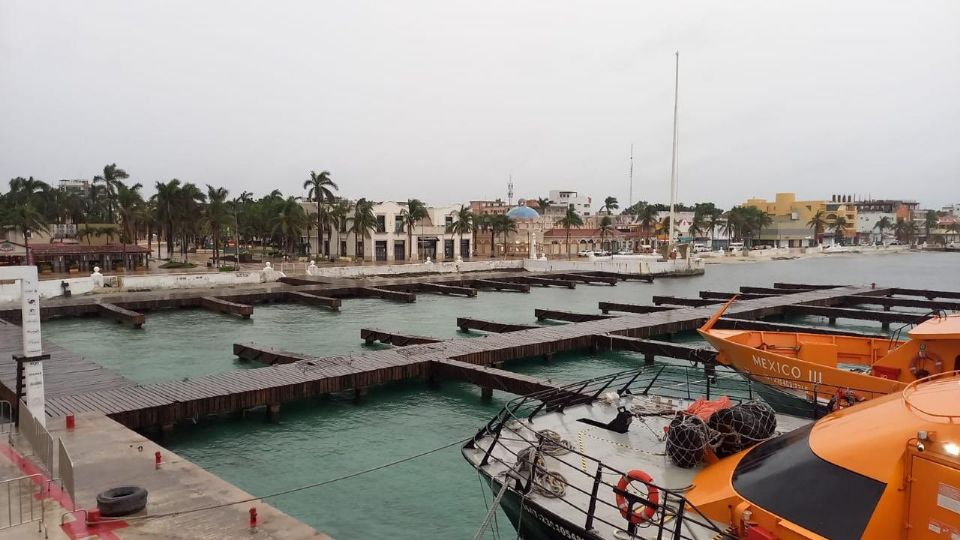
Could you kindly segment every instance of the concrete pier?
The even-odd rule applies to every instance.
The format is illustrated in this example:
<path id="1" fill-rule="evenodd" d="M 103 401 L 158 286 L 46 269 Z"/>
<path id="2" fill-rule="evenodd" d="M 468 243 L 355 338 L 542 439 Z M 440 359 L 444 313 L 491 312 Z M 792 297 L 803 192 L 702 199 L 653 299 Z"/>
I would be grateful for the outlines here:
<path id="1" fill-rule="evenodd" d="M 100 414 L 88 413 L 76 416 L 76 428 L 67 431 L 64 419 L 47 419 L 47 427 L 54 439 L 61 439 L 72 459 L 75 501 L 70 496 L 68 489 L 53 488 L 43 502 L 47 539 L 62 540 L 97 537 L 103 540 L 133 540 L 163 538 L 188 538 L 200 540 L 238 539 L 303 540 L 326 540 L 330 538 L 260 500 L 235 504 L 264 494 L 250 494 L 199 467 L 186 459 Z M 140 513 L 108 523 L 85 524 L 85 513 L 72 510 L 96 508 L 96 495 L 109 488 L 129 485 L 143 487 L 148 491 L 147 508 Z M 32 450 L 22 437 L 14 436 L 12 447 L 6 440 L 0 443 L 0 474 L 10 478 L 36 473 L 38 468 L 30 457 Z M 17 540 L 45 537 L 37 533 L 38 523 L 34 522 L 0 530 L 0 540 Z M 249 524 L 249 508 L 255 508 L 258 516 L 256 530 L 252 531 Z M 0 506 L 6 506 L 7 490 L 0 490 Z M 57 477 L 64 476 L 64 465 L 60 462 Z M 158 451 L 163 462 L 157 467 L 154 461 Z M 174 514 L 167 517 L 147 518 L 166 514 Z M 35 500 L 38 511 L 41 501 Z M 201 511 L 196 509 L 219 506 Z"/>

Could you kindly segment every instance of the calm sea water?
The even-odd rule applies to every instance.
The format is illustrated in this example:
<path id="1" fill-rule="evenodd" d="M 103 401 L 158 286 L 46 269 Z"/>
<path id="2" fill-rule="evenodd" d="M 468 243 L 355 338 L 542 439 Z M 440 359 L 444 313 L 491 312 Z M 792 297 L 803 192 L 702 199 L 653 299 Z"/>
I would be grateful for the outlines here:
<path id="1" fill-rule="evenodd" d="M 150 312 L 144 330 L 136 330 L 102 319 L 69 319 L 45 323 L 45 338 L 76 351 L 141 383 L 170 380 L 259 366 L 235 360 L 230 350 L 234 342 L 254 342 L 321 356 L 364 350 L 358 331 L 365 326 L 447 338 L 460 336 L 454 319 L 464 315 L 507 322 L 532 323 L 534 307 L 596 312 L 598 300 L 648 304 L 652 295 L 696 296 L 699 290 L 734 291 L 741 285 L 771 286 L 773 281 L 894 285 L 918 288 L 960 290 L 960 255 L 931 253 L 872 256 L 842 255 L 813 259 L 708 266 L 706 276 L 659 280 L 653 284 L 627 282 L 615 286 L 578 286 L 576 290 L 534 288 L 530 294 L 488 292 L 471 299 L 421 295 L 413 305 L 373 300 L 346 300 L 340 313 L 294 304 L 256 306 L 253 319 L 246 321 L 198 310 Z M 415 381 L 373 389 L 359 406 L 344 396 L 283 406 L 281 423 L 268 425 L 258 413 L 243 419 L 209 420 L 179 427 L 166 446 L 253 494 L 264 494 L 337 477 L 428 450 L 470 436 L 512 396 L 497 393 L 491 402 L 481 402 L 478 389 L 468 384 L 446 383 L 436 390 Z M 472 537 L 483 518 L 491 495 L 482 491 L 477 474 L 463 460 L 457 446 L 368 475 L 269 500 L 271 504 L 338 539 L 384 538 L 403 539 Z M 549 363 L 540 360 L 518 361 L 506 366 L 512 370 L 571 382 L 637 366 L 643 358 L 630 353 L 566 354 Z M 879 331 L 879 324 L 860 323 L 843 327 Z M 512 538 L 510 526 L 501 518 L 500 530 Z M 692 334 L 683 340 L 698 341 Z M 794 322 L 818 322 L 812 318 Z"/>

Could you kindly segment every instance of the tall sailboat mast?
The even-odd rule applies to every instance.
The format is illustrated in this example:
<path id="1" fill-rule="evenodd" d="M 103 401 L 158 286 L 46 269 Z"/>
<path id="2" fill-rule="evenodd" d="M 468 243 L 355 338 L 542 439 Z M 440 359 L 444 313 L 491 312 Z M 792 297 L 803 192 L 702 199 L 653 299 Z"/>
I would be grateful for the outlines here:
<path id="1" fill-rule="evenodd" d="M 633 144 L 631 143 L 630 147 L 629 170 L 629 201 L 628 208 L 633 208 Z"/>
<path id="2" fill-rule="evenodd" d="M 675 100 L 674 113 L 673 136 L 673 145 L 671 175 L 671 181 L 669 225 L 669 231 L 668 246 L 671 252 L 674 244 L 675 212 L 675 208 L 677 192 L 678 176 L 678 99 L 679 73 L 679 52 L 674 53 L 676 58 L 675 67 Z"/>

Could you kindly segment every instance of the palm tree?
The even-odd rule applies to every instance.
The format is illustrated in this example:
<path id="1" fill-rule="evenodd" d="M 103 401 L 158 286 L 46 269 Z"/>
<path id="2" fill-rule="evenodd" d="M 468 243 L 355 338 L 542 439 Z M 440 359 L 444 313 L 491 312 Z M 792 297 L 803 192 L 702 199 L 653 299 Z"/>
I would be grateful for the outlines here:
<path id="1" fill-rule="evenodd" d="M 487 231 L 491 226 L 491 216 L 488 214 L 479 214 L 474 216 L 473 223 L 474 244 L 473 248 L 474 256 L 479 256 L 479 246 L 476 239 L 481 231 Z M 493 252 L 492 239 L 491 242 L 491 256 L 493 256 Z"/>
<path id="2" fill-rule="evenodd" d="M 845 236 L 845 230 L 849 225 L 845 217 L 841 215 L 842 216 L 837 216 L 832 226 L 836 237 L 840 245 L 843 245 L 843 241 Z"/>
<path id="3" fill-rule="evenodd" d="M 279 205 L 278 211 L 274 216 L 272 220 L 272 230 L 274 234 L 279 234 L 281 238 L 285 253 L 292 253 L 293 239 L 299 238 L 301 233 L 308 223 L 308 221 L 305 211 L 295 197 L 290 196 Z"/>
<path id="4" fill-rule="evenodd" d="M 923 225 L 926 238 L 928 242 L 931 234 L 931 229 L 936 228 L 939 222 L 939 216 L 936 210 L 927 210 L 924 217 L 924 221 Z"/>
<path id="5" fill-rule="evenodd" d="M 376 228 L 377 224 L 377 220 L 373 210 L 374 203 L 364 198 L 360 198 L 355 205 L 351 225 L 349 232 L 353 233 L 355 237 L 355 255 L 362 262 L 365 258 L 360 246 L 362 239 L 370 238 L 372 230 Z"/>
<path id="6" fill-rule="evenodd" d="M 330 213 L 331 225 L 337 228 L 337 258 L 341 257 L 340 242 L 340 238 L 341 232 L 346 232 L 347 228 L 347 222 L 350 215 L 353 210 L 353 205 L 349 200 L 340 198 L 335 201 L 331 207 Z"/>
<path id="7" fill-rule="evenodd" d="M 109 223 L 114 223 L 114 204 L 117 194 L 117 186 L 122 184 L 122 180 L 129 177 L 126 171 L 117 167 L 116 163 L 104 166 L 103 175 L 98 175 L 93 178 L 93 184 L 103 184 L 104 190 L 106 197 Z"/>
<path id="8" fill-rule="evenodd" d="M 174 221 L 177 214 L 176 206 L 181 184 L 178 179 L 173 179 L 167 182 L 156 181 L 155 186 L 156 194 L 151 199 L 156 203 L 157 219 L 161 227 L 161 236 L 166 236 L 167 246 L 167 258 L 172 257 L 174 236 Z"/>
<path id="9" fill-rule="evenodd" d="M 603 206 L 600 209 L 610 216 L 614 210 L 619 208 L 617 197 L 609 196 L 605 198 Z"/>
<path id="10" fill-rule="evenodd" d="M 491 217 L 490 221 L 491 237 L 492 246 L 495 254 L 495 237 L 502 234 L 505 247 L 504 252 L 504 256 L 506 256 L 506 239 L 508 234 L 512 232 L 517 233 L 517 224 L 515 220 L 505 214 L 498 214 Z"/>
<path id="11" fill-rule="evenodd" d="M 188 260 L 189 242 L 192 238 L 195 243 L 199 243 L 199 239 L 202 220 L 202 210 L 206 195 L 193 183 L 187 182 L 180 187 L 176 194 L 174 205 L 174 223 L 179 229 L 181 244 L 181 256 L 183 261 Z"/>
<path id="12" fill-rule="evenodd" d="M 555 225 L 564 228 L 566 232 L 566 248 L 567 258 L 570 259 L 570 246 L 569 242 L 570 232 L 570 228 L 575 227 L 580 228 L 583 224 L 582 219 L 571 203 L 568 207 L 564 216 L 556 221 Z"/>
<path id="13" fill-rule="evenodd" d="M 772 224 L 772 217 L 760 208 L 754 206 L 750 206 L 745 208 L 746 218 L 746 231 L 752 243 L 752 239 L 759 236 L 762 230 Z"/>
<path id="14" fill-rule="evenodd" d="M 216 188 L 208 184 L 207 187 L 207 203 L 204 214 L 204 223 L 209 226 L 213 237 L 213 263 L 215 267 L 220 268 L 220 251 L 221 231 L 222 227 L 228 225 L 233 221 L 230 208 L 227 199 L 229 192 L 225 188 L 221 187 Z"/>
<path id="15" fill-rule="evenodd" d="M 413 227 L 419 222 L 428 217 L 428 212 L 425 204 L 421 200 L 415 199 L 408 199 L 406 208 L 401 210 L 401 216 L 403 224 L 407 228 L 408 240 L 408 259 L 412 259 L 412 244 Z M 421 257 L 420 248 L 418 250 L 418 261 Z"/>
<path id="16" fill-rule="evenodd" d="M 446 232 L 459 235 L 460 245 L 461 247 L 463 243 L 463 234 L 472 232 L 474 227 L 474 215 L 470 208 L 463 205 L 461 205 L 460 210 L 456 212 L 454 219 L 448 227 Z"/>
<path id="17" fill-rule="evenodd" d="M 649 237 L 650 233 L 657 222 L 658 210 L 654 205 L 643 204 L 637 209 L 636 220 L 640 225 L 646 237 Z"/>
<path id="18" fill-rule="evenodd" d="M 552 201 L 548 198 L 541 197 L 537 199 L 538 207 L 541 215 L 545 215 L 548 208 L 552 205 Z"/>
<path id="19" fill-rule="evenodd" d="M 893 228 L 894 233 L 897 239 L 909 244 L 919 229 L 913 220 L 909 219 L 898 218 Z"/>
<path id="20" fill-rule="evenodd" d="M 241 209 L 252 202 L 252 193 L 244 190 L 239 196 L 234 198 L 232 202 L 232 213 L 234 218 L 235 230 L 235 267 L 239 270 L 240 260 L 240 247 L 241 243 L 240 234 L 241 229 L 240 224 L 240 219 Z"/>
<path id="21" fill-rule="evenodd" d="M 874 229 L 878 229 L 879 233 L 879 237 L 881 242 L 883 241 L 883 237 L 884 231 L 893 227 L 893 223 L 888 216 L 882 216 L 877 222 L 874 226 Z"/>
<path id="22" fill-rule="evenodd" d="M 116 207 L 120 230 L 120 238 L 122 246 L 122 262 L 125 269 L 127 265 L 126 248 L 127 243 L 136 243 L 137 239 L 136 231 L 142 217 L 144 200 L 140 192 L 142 185 L 138 183 L 128 186 L 119 182 L 116 186 Z"/>
<path id="23" fill-rule="evenodd" d="M 36 231 L 40 232 L 48 230 L 49 223 L 41 212 L 37 210 L 32 201 L 25 202 L 11 205 L 0 219 L 0 224 L 12 227 L 22 235 L 24 239 L 24 245 L 27 257 L 27 265 L 33 265 L 33 260 L 32 253 L 29 247 L 29 236 L 32 231 Z"/>
<path id="24" fill-rule="evenodd" d="M 824 210 L 818 210 L 807 223 L 808 228 L 814 229 L 815 242 L 819 245 L 822 241 L 822 235 L 828 224 Z"/>
<path id="25" fill-rule="evenodd" d="M 599 228 L 601 236 L 601 245 L 603 249 L 607 249 L 604 246 L 606 234 L 611 234 L 614 229 L 613 222 L 610 216 L 607 215 L 602 217 L 599 224 Z"/>
<path id="26" fill-rule="evenodd" d="M 321 253 L 322 238 L 321 237 L 323 233 L 329 225 L 329 212 L 321 207 L 334 198 L 333 192 L 338 190 L 337 184 L 330 179 L 330 173 L 327 171 L 323 171 L 318 174 L 314 171 L 310 171 L 310 178 L 303 183 L 303 188 L 308 190 L 308 199 L 317 204 L 317 211 L 315 215 L 316 220 L 317 238 L 317 255 Z M 329 256 L 328 250 L 323 255 Z"/>

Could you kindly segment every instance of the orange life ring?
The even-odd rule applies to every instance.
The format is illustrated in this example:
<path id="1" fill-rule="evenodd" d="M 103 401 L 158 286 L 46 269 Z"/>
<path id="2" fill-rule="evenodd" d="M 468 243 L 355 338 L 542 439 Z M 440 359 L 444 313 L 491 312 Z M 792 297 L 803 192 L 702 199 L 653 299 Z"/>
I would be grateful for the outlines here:
<path id="1" fill-rule="evenodd" d="M 647 488 L 647 499 L 655 505 L 659 505 L 659 489 L 652 485 L 653 480 L 651 476 L 642 470 L 630 470 L 625 477 L 623 475 L 617 485 L 616 496 L 616 502 L 621 514 L 624 518 L 629 520 L 631 524 L 638 524 L 650 519 L 655 515 L 656 508 L 641 503 L 641 508 L 634 508 L 632 515 L 628 514 L 630 506 L 622 492 L 625 492 L 629 484 L 633 481 L 639 481 L 644 483 Z"/>
<path id="2" fill-rule="evenodd" d="M 941 358 L 935 353 L 929 352 L 925 350 L 925 347 L 921 347 L 921 350 L 910 360 L 910 371 L 918 379 L 923 378 L 932 374 L 943 373 L 943 363 Z M 926 372 L 922 367 L 927 359 L 933 362 L 936 369 L 935 373 Z"/>

